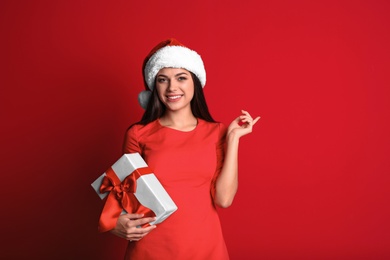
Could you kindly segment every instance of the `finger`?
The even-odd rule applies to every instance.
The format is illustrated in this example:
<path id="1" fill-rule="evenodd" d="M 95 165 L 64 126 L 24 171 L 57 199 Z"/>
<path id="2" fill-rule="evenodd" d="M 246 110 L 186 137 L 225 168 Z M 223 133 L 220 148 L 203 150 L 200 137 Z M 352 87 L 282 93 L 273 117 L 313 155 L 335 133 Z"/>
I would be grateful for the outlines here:
<path id="1" fill-rule="evenodd" d="M 136 227 L 136 233 L 140 234 L 144 233 L 148 233 L 149 232 L 155 228 L 156 228 L 156 225 L 149 225 L 145 227 L 139 226 Z"/>
<path id="2" fill-rule="evenodd" d="M 127 240 L 134 241 L 139 241 L 140 240 L 148 234 L 146 233 L 147 234 L 138 235 L 134 235 L 128 238 L 130 239 Z"/>
<path id="3" fill-rule="evenodd" d="M 243 114 L 248 115 L 250 114 L 245 110 L 241 110 L 242 115 Z"/>
<path id="4" fill-rule="evenodd" d="M 129 213 L 122 215 L 130 219 L 139 219 L 143 217 L 145 215 L 143 214 L 137 214 Z"/>
<path id="5" fill-rule="evenodd" d="M 233 120 L 236 122 L 239 122 L 241 119 L 241 115 L 237 117 Z"/>
<path id="6" fill-rule="evenodd" d="M 134 221 L 137 226 L 141 226 L 147 223 L 149 223 L 154 221 L 157 219 L 154 217 L 149 217 L 145 218 L 141 218 Z"/>
<path id="7" fill-rule="evenodd" d="M 244 125 L 244 126 L 248 127 L 249 126 L 253 126 L 254 123 L 258 121 L 257 120 L 255 121 L 250 117 L 245 117 L 241 119 L 241 121 Z"/>
<path id="8" fill-rule="evenodd" d="M 242 116 L 241 118 L 241 122 L 245 122 L 249 123 L 253 121 L 253 119 L 249 117 L 245 116 Z"/>
<path id="9" fill-rule="evenodd" d="M 144 235 L 140 235 L 130 234 L 129 235 L 124 237 L 126 239 L 130 241 L 138 241 L 144 237 Z"/>
<path id="10" fill-rule="evenodd" d="M 245 110 L 241 110 L 242 116 L 246 116 L 250 118 L 252 118 L 249 112 Z"/>
<path id="11" fill-rule="evenodd" d="M 234 119 L 231 123 L 231 125 L 236 125 L 240 124 L 241 120 L 240 116 L 238 116 L 238 117 Z"/>
<path id="12" fill-rule="evenodd" d="M 259 116 L 257 117 L 253 120 L 249 112 L 245 111 L 246 110 L 241 110 L 242 113 L 246 115 L 243 115 L 240 117 L 244 118 L 246 117 L 250 119 L 249 121 L 252 120 L 254 121 L 252 123 L 253 126 L 260 118 Z"/>
<path id="13" fill-rule="evenodd" d="M 261 117 L 259 115 L 258 117 L 254 119 L 252 125 L 254 125 L 259 121 Z"/>
<path id="14" fill-rule="evenodd" d="M 249 115 L 243 115 L 239 116 L 241 119 L 251 119 L 253 118 Z"/>
<path id="15" fill-rule="evenodd" d="M 157 227 L 156 225 L 153 225 L 149 226 L 145 228 L 141 228 L 142 230 L 141 234 L 144 236 L 153 230 Z"/>
<path id="16" fill-rule="evenodd" d="M 138 234 L 144 234 L 148 233 L 152 230 L 156 228 L 156 225 L 152 225 L 145 227 L 141 227 L 141 225 L 136 225 L 138 226 L 134 226 L 126 231 L 128 232 L 126 233 L 131 234 L 129 233 Z"/>
<path id="17" fill-rule="evenodd" d="M 135 228 L 131 230 L 122 237 L 124 237 L 128 240 L 135 240 L 137 241 L 145 236 L 149 233 L 154 229 L 157 227 L 155 226 L 149 226 L 151 227 L 143 228 Z"/>

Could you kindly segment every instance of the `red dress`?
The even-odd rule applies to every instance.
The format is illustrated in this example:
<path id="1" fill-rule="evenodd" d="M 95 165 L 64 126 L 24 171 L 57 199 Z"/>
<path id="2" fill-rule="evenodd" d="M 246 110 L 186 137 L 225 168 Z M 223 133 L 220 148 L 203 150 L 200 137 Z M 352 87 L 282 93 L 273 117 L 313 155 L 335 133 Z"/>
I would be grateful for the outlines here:
<path id="1" fill-rule="evenodd" d="M 125 259 L 140 260 L 156 259 L 179 260 L 220 260 L 229 259 L 221 228 L 220 221 L 212 199 L 215 189 L 214 183 L 222 165 L 226 127 L 220 123 L 212 123 L 199 119 L 195 130 L 185 132 L 162 126 L 158 119 L 144 126 L 140 125 L 133 125 L 127 132 L 124 145 L 124 153 L 139 152 L 174 201 L 178 208 L 174 213 L 138 242 L 129 242 L 126 253 Z"/>

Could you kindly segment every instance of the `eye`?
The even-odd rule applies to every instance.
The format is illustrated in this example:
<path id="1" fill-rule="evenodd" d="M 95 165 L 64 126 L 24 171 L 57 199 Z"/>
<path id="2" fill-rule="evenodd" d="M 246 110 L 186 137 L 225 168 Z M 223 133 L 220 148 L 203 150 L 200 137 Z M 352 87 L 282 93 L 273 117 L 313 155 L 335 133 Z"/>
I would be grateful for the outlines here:
<path id="1" fill-rule="evenodd" d="M 187 79 L 187 77 L 181 76 L 177 79 L 180 81 L 183 81 Z"/>
<path id="2" fill-rule="evenodd" d="M 162 77 L 161 77 L 157 79 L 157 82 L 162 83 L 166 81 L 166 79 Z"/>

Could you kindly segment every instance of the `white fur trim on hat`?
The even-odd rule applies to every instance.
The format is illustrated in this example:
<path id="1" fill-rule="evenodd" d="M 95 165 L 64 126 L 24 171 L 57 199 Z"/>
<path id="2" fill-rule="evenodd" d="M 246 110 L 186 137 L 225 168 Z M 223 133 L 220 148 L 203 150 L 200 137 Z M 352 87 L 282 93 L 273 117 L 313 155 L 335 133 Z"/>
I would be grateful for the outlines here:
<path id="1" fill-rule="evenodd" d="M 203 88 L 206 83 L 206 74 L 203 62 L 199 54 L 194 51 L 182 46 L 172 45 L 174 46 L 166 46 L 160 49 L 150 57 L 146 64 L 144 71 L 145 80 L 150 90 L 153 90 L 156 74 L 163 68 L 182 68 L 187 70 L 193 73 L 197 76 Z"/>
<path id="2" fill-rule="evenodd" d="M 152 92 L 148 90 L 143 90 L 145 91 L 140 92 L 138 96 L 138 99 L 139 103 L 143 109 L 146 109 L 150 99 L 150 97 L 152 93 Z"/>

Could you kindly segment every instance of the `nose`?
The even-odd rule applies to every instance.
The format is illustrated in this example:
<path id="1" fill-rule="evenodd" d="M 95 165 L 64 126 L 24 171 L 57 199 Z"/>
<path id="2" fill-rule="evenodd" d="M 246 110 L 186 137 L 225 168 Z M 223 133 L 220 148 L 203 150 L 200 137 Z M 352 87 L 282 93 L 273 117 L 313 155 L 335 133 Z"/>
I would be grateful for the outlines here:
<path id="1" fill-rule="evenodd" d="M 170 92 L 173 92 L 177 90 L 178 88 L 177 84 L 174 80 L 170 80 L 168 86 L 167 90 Z"/>

